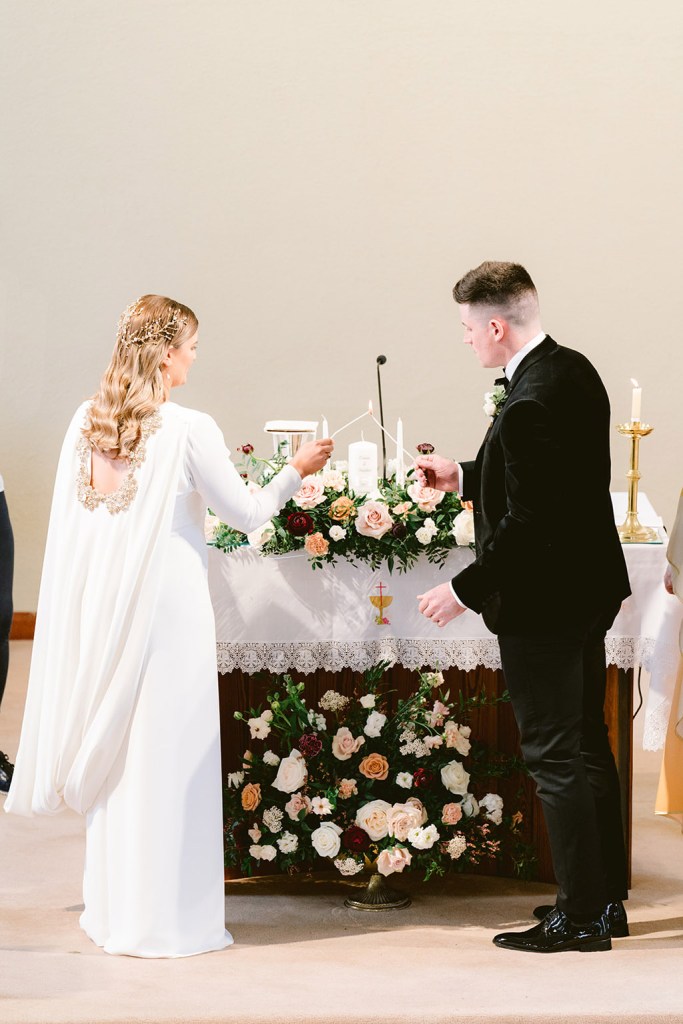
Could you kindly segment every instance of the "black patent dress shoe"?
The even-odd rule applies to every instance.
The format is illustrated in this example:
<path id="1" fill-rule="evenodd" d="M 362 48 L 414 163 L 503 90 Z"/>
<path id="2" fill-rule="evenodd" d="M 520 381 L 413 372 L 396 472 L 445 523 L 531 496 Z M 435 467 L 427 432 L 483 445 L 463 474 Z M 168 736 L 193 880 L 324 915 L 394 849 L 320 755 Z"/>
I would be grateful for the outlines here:
<path id="1" fill-rule="evenodd" d="M 607 904 L 602 914 L 606 919 L 611 937 L 616 938 L 629 937 L 629 930 L 626 912 L 622 901 L 615 901 Z M 553 905 L 542 905 L 534 909 L 533 914 L 541 922 L 556 907 Z"/>
<path id="2" fill-rule="evenodd" d="M 5 754 L 0 750 L 0 792 L 4 792 L 8 791 L 11 783 L 14 767 Z"/>
<path id="3" fill-rule="evenodd" d="M 605 951 L 611 949 L 611 938 L 604 916 L 587 923 L 575 924 L 555 906 L 548 915 L 537 925 L 523 932 L 509 932 L 496 935 L 492 941 L 501 948 L 539 953 L 552 953 L 566 951 Z"/>

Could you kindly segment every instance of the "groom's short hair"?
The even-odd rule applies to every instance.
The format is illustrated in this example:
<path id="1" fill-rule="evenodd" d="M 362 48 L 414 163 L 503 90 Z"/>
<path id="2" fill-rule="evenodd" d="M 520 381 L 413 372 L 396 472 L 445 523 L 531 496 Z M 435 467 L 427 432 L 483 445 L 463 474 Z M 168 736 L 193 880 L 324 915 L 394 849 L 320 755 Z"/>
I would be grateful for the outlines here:
<path id="1" fill-rule="evenodd" d="M 487 306 L 498 311 L 513 323 L 524 323 L 532 313 L 537 313 L 537 293 L 534 283 L 526 269 L 519 264 L 508 262 L 485 261 L 477 267 L 467 272 L 456 284 L 453 289 L 453 297 L 457 303 L 479 306 Z"/>

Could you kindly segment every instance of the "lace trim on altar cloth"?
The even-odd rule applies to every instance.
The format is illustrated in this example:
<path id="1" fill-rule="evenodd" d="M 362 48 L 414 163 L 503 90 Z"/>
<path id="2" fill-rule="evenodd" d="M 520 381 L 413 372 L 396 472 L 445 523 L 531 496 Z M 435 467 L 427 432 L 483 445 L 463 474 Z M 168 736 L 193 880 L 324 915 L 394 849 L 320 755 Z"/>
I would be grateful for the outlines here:
<path id="1" fill-rule="evenodd" d="M 671 700 L 663 699 L 655 708 L 648 704 L 643 736 L 643 750 L 658 751 L 664 748 L 667 734 L 671 709 Z"/>
<path id="2" fill-rule="evenodd" d="M 338 671 L 347 668 L 363 672 L 383 660 L 410 669 L 439 670 L 454 667 L 467 672 L 481 666 L 491 669 L 501 669 L 500 655 L 497 641 L 493 638 L 443 640 L 427 639 L 406 640 L 387 638 L 367 641 L 338 641 L 251 643 L 217 643 L 218 670 L 223 674 L 237 669 L 251 674 L 262 670 L 278 673 L 294 670 L 306 674 L 317 670 Z M 625 670 L 640 664 L 647 668 L 655 641 L 648 638 L 626 637 L 606 637 L 606 662 Z"/>

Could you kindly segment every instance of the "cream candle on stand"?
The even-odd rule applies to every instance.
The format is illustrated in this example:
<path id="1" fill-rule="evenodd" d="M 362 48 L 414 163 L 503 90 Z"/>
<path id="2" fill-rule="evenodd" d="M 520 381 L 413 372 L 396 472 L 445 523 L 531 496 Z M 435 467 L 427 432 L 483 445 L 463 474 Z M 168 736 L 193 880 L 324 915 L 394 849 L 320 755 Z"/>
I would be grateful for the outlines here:
<path id="1" fill-rule="evenodd" d="M 631 382 L 633 386 L 632 396 L 631 423 L 640 422 L 641 418 L 641 407 L 642 391 L 637 381 L 631 378 Z"/>
<path id="2" fill-rule="evenodd" d="M 327 419 L 323 415 L 322 422 L 322 431 L 321 438 L 325 439 L 329 437 L 329 428 Z M 327 470 L 331 469 L 331 457 L 327 462 L 324 468 Z"/>
<path id="3" fill-rule="evenodd" d="M 378 449 L 375 443 L 362 441 L 350 443 L 348 450 L 348 476 L 349 490 L 356 494 L 368 494 L 377 489 L 378 475 Z"/>
<path id="4" fill-rule="evenodd" d="M 405 484 L 405 468 L 403 458 L 403 428 L 402 419 L 399 417 L 397 424 L 396 440 L 397 448 L 397 454 L 396 485 L 402 488 Z"/>

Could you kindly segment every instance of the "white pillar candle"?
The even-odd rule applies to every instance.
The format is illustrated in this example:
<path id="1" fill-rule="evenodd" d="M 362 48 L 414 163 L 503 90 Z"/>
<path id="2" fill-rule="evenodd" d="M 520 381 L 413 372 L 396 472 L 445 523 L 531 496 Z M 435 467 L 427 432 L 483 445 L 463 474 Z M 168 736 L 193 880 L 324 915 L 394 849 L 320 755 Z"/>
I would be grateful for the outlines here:
<path id="1" fill-rule="evenodd" d="M 633 386 L 632 397 L 631 418 L 631 422 L 640 422 L 641 416 L 641 406 L 642 390 L 638 384 L 638 382 L 632 378 L 631 382 Z"/>
<path id="2" fill-rule="evenodd" d="M 348 450 L 348 476 L 349 490 L 360 495 L 364 495 L 376 490 L 378 479 L 378 449 L 375 443 L 362 441 L 351 443 Z"/>
<path id="3" fill-rule="evenodd" d="M 329 437 L 329 430 L 327 418 L 323 417 L 322 422 L 322 432 L 321 436 L 323 440 Z M 326 461 L 325 470 L 331 469 L 331 458 Z"/>
<path id="4" fill-rule="evenodd" d="M 397 450 L 396 486 L 401 487 L 405 486 L 405 468 L 403 458 L 403 428 L 402 419 L 399 417 L 397 424 L 396 438 Z"/>

